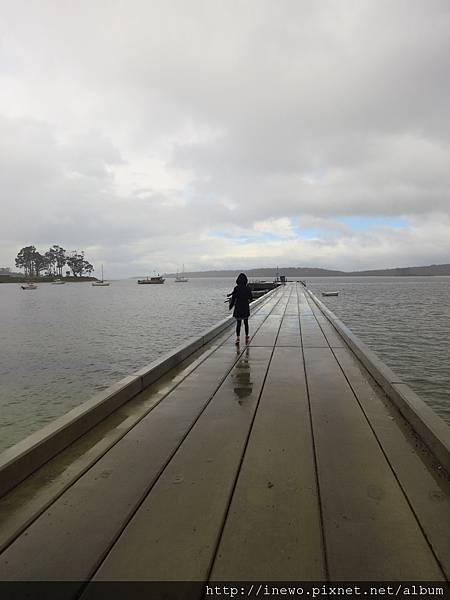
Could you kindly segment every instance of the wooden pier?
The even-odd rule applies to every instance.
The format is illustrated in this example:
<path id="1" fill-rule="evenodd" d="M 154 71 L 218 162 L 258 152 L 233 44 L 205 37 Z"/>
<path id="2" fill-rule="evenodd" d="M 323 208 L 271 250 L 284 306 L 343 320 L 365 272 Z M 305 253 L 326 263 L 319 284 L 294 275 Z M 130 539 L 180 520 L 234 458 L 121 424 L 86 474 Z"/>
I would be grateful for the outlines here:
<path id="1" fill-rule="evenodd" d="M 302 285 L 288 284 L 271 292 L 252 314 L 250 346 L 236 348 L 231 326 L 63 450 L 0 499 L 0 580 L 19 581 L 79 581 L 72 594 L 77 598 L 88 581 L 426 581 L 443 582 L 450 578 L 450 486 L 446 470 L 402 415 Z"/>

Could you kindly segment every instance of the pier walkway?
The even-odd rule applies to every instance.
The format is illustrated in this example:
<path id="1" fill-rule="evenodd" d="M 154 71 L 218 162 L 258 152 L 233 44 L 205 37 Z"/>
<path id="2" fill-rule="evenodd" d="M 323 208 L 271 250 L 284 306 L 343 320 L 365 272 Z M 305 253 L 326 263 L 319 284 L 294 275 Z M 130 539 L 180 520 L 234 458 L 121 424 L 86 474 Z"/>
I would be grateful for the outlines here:
<path id="1" fill-rule="evenodd" d="M 450 487 L 446 474 L 303 287 L 294 283 L 276 289 L 253 313 L 250 322 L 252 338 L 248 347 L 236 348 L 231 327 L 84 436 L 0 499 L 0 581 L 60 580 L 81 582 L 73 597 L 86 591 L 86 580 L 259 581 L 291 580 L 444 581 L 450 577 Z"/>

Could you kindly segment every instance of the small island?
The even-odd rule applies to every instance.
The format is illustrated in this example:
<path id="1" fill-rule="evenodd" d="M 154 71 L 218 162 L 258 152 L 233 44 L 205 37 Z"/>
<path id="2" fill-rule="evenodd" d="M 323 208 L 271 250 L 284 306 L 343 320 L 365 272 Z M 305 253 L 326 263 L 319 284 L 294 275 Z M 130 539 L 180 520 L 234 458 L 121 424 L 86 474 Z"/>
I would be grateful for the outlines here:
<path id="1" fill-rule="evenodd" d="M 4 268 L 0 269 L 0 283 L 43 282 L 51 282 L 60 279 L 67 281 L 91 281 L 97 279 L 91 275 L 95 267 L 86 259 L 84 251 L 75 250 L 69 253 L 61 246 L 55 244 L 43 253 L 39 252 L 34 245 L 23 247 L 19 252 L 15 260 L 16 267 L 23 269 L 23 273 L 12 272 L 9 268 Z M 63 271 L 66 266 L 70 270 Z"/>

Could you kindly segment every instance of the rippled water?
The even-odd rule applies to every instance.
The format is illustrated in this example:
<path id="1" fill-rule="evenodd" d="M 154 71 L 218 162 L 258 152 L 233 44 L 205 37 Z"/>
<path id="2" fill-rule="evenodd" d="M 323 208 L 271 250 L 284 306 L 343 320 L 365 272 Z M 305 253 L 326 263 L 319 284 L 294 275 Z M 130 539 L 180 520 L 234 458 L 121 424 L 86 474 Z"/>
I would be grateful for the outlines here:
<path id="1" fill-rule="evenodd" d="M 352 277 L 346 278 L 310 278 L 307 286 L 364 342 L 429 404 L 442 417 L 450 424 L 450 277 Z M 339 291 L 339 297 L 321 297 L 321 291 Z"/>
<path id="2" fill-rule="evenodd" d="M 208 279 L 204 278 L 176 284 L 171 279 L 162 285 L 139 285 L 133 280 L 113 281 L 110 287 L 93 287 L 88 283 L 69 283 L 62 285 L 40 284 L 36 291 L 24 291 L 16 284 L 0 284 L 0 450 L 16 442 L 123 377 L 130 374 L 228 315 L 228 308 L 224 301 L 226 293 L 233 289 L 234 279 Z"/>
<path id="3" fill-rule="evenodd" d="M 187 284 L 177 284 L 168 279 L 164 285 L 140 286 L 131 280 L 113 282 L 110 287 L 93 287 L 88 283 L 69 283 L 63 286 L 40 284 L 37 291 L 23 291 L 15 284 L 0 284 L 0 451 L 89 398 L 95 393 L 134 371 L 225 317 L 228 313 L 224 295 L 233 288 L 234 279 L 191 279 Z M 450 423 L 450 363 L 449 308 L 450 278 L 315 278 L 307 281 L 314 292 L 338 289 L 340 293 L 337 298 L 323 298 L 326 304 L 365 342 Z"/>

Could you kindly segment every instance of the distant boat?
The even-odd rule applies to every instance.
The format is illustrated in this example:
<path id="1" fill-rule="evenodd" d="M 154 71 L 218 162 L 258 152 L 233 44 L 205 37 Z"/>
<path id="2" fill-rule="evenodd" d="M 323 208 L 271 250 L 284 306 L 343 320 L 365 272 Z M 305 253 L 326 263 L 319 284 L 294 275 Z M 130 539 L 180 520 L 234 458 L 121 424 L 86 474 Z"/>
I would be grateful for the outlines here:
<path id="1" fill-rule="evenodd" d="M 66 282 L 60 279 L 57 279 L 52 282 L 52 285 L 62 285 L 66 283 Z"/>
<path id="2" fill-rule="evenodd" d="M 322 292 L 322 296 L 326 297 L 331 296 L 338 296 L 339 294 L 339 292 L 337 291 L 331 291 L 329 292 Z"/>
<path id="3" fill-rule="evenodd" d="M 266 291 L 272 290 L 278 287 L 279 283 L 275 281 L 269 282 L 268 281 L 256 280 L 257 281 L 252 281 L 248 283 L 249 287 L 253 294 L 256 291 L 263 291 L 268 292 Z"/>
<path id="4" fill-rule="evenodd" d="M 105 282 L 104 280 L 103 269 L 103 263 L 101 266 L 102 277 L 101 281 L 93 281 L 91 285 L 96 287 L 105 286 L 109 286 L 110 284 L 109 282 Z"/>
<path id="5" fill-rule="evenodd" d="M 175 282 L 187 282 L 190 280 L 184 276 L 184 263 L 183 265 L 183 269 L 181 275 L 177 272 L 175 279 Z"/>
<path id="6" fill-rule="evenodd" d="M 21 289 L 26 290 L 33 290 L 37 289 L 38 286 L 36 284 L 32 283 L 21 284 Z"/>
<path id="7" fill-rule="evenodd" d="M 136 282 L 139 284 L 162 284 L 166 281 L 163 277 L 158 274 L 158 276 L 151 277 L 147 277 L 144 279 L 140 279 Z"/>

